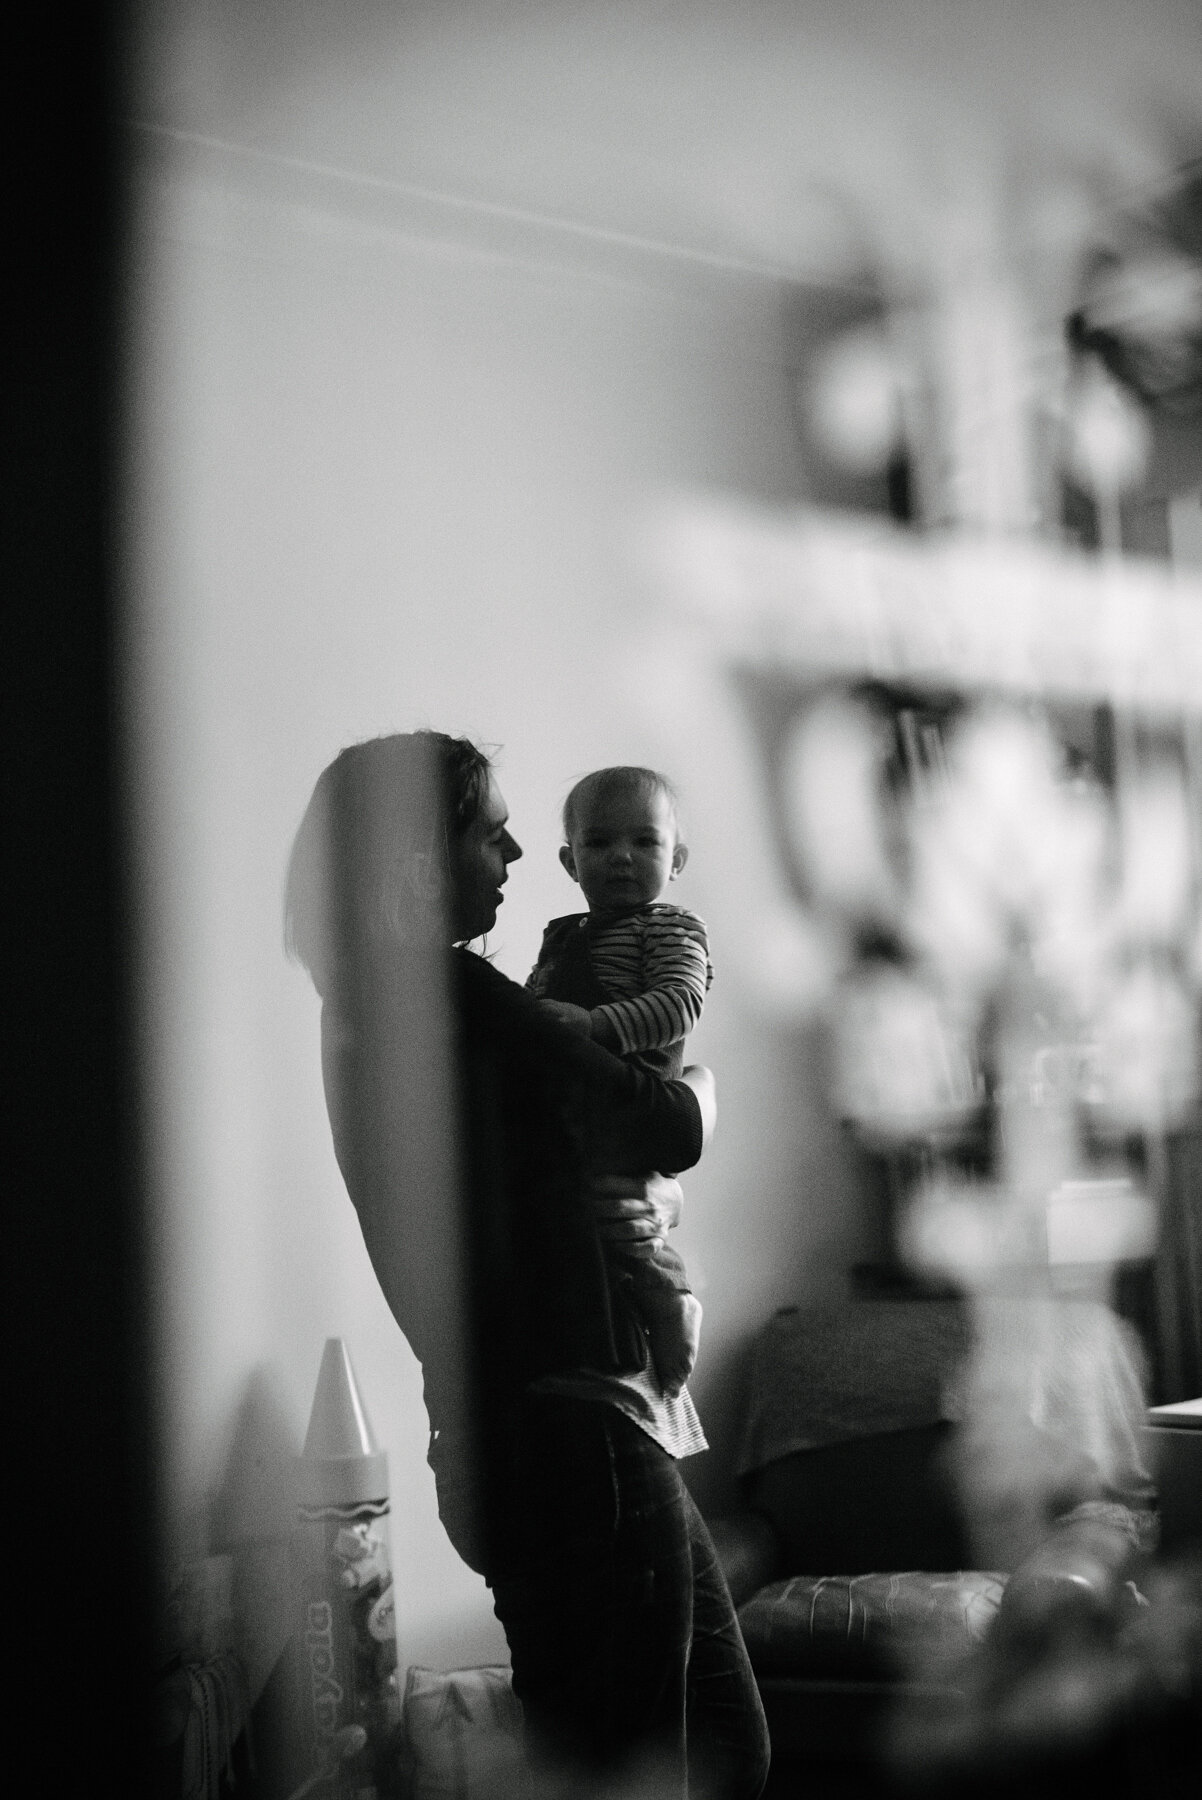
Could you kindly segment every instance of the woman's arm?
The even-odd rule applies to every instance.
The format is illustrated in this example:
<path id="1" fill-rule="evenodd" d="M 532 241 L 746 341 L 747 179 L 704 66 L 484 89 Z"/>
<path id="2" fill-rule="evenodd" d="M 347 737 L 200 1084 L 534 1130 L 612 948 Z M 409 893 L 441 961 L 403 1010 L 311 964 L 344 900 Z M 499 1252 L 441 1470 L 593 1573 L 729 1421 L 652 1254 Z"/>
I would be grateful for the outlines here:
<path id="1" fill-rule="evenodd" d="M 592 1170 L 636 1175 L 652 1169 L 684 1170 L 698 1162 L 706 1141 L 706 1080 L 667 1081 L 615 1056 L 554 1018 L 549 1008 L 477 956 L 457 952 L 458 1004 L 466 1019 L 472 1016 L 506 1061 L 515 1079 L 522 1070 L 550 1097 L 555 1094 L 582 1134 L 582 1148 Z"/>
<path id="2" fill-rule="evenodd" d="M 716 1088 L 712 1071 L 703 1065 L 689 1065 L 683 1071 L 681 1079 L 695 1094 L 701 1112 L 703 1139 L 703 1145 L 708 1145 L 713 1135 L 716 1123 Z"/>

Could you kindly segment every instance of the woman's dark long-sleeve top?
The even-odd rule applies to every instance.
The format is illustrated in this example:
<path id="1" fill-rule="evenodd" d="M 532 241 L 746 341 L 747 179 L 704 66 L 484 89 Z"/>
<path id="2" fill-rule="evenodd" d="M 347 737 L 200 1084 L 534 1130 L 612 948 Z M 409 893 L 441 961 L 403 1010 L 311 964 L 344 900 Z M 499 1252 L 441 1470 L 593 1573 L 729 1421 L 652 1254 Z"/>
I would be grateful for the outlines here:
<path id="1" fill-rule="evenodd" d="M 457 949 L 436 966 L 400 957 L 387 973 L 358 982 L 359 1004 L 327 1002 L 323 1014 L 323 1071 L 337 1157 L 385 1297 L 423 1367 L 431 1423 L 505 1432 L 505 1419 L 531 1380 L 581 1367 L 615 1372 L 638 1365 L 639 1347 L 633 1312 L 602 1246 L 585 1188 L 589 1174 L 684 1170 L 699 1160 L 703 1138 L 700 1107 L 688 1086 L 650 1076 L 555 1022 L 533 998 L 475 954 Z M 660 1277 L 687 1288 L 681 1260 L 667 1247 L 657 1253 Z M 449 1117 L 430 1088 L 441 1061 L 457 1104 Z M 439 1044 L 439 999 L 449 1003 L 450 1041 Z M 458 1206 L 430 1204 L 440 1182 L 458 1193 Z"/>

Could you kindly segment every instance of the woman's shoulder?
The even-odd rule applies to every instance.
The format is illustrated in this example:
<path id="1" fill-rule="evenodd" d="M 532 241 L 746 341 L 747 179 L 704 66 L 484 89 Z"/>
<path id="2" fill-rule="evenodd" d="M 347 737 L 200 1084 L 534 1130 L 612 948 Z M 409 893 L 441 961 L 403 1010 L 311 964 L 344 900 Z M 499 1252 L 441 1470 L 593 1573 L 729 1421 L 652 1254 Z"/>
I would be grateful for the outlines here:
<path id="1" fill-rule="evenodd" d="M 450 953 L 449 962 L 453 986 L 461 995 L 507 999 L 510 989 L 515 994 L 521 994 L 521 988 L 484 956 L 463 946 L 456 946 Z"/>
<path id="2" fill-rule="evenodd" d="M 482 1020 L 497 1026 L 507 1023 L 528 1026 L 542 1018 L 542 1010 L 537 1001 L 525 988 L 498 968 L 487 958 L 464 947 L 456 947 L 450 954 L 452 997 L 462 1018 Z"/>

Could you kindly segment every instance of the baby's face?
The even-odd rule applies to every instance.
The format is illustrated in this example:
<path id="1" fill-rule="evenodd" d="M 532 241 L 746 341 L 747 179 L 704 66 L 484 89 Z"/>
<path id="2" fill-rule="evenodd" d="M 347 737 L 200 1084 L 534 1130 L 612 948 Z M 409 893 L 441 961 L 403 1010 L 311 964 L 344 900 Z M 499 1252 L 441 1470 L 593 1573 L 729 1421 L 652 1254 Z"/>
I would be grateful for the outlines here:
<path id="1" fill-rule="evenodd" d="M 628 793 L 590 802 L 576 820 L 570 842 L 560 850 L 562 864 L 579 884 L 592 910 L 616 910 L 636 907 L 656 900 L 683 866 L 687 851 L 678 840 L 672 808 L 662 792 L 646 794 Z"/>

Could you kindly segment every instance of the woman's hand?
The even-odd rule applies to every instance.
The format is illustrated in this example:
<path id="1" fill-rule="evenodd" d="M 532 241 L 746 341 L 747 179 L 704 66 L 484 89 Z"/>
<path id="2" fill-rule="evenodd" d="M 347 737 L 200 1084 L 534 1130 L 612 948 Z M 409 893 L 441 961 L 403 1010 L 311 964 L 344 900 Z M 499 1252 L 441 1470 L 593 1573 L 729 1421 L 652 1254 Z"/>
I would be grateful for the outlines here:
<path id="1" fill-rule="evenodd" d="M 689 1065 L 683 1071 L 681 1079 L 694 1093 L 700 1106 L 703 1132 L 703 1145 L 709 1145 L 716 1123 L 716 1087 L 712 1071 L 702 1065 Z"/>
<path id="2" fill-rule="evenodd" d="M 629 1254 L 649 1256 L 661 1247 L 667 1232 L 678 1224 L 683 1208 L 683 1189 L 674 1177 L 651 1172 L 644 1176 L 599 1176 L 591 1182 L 589 1191 L 601 1238 L 619 1246 Z"/>

